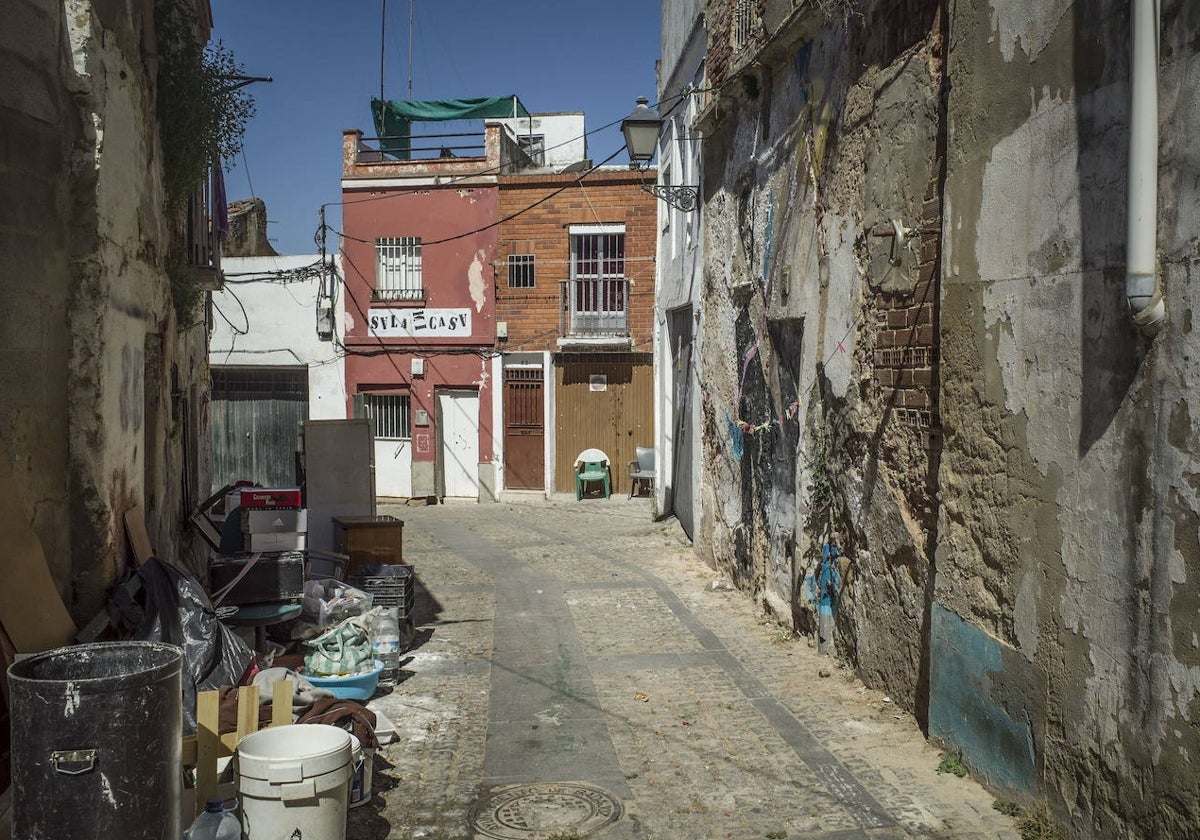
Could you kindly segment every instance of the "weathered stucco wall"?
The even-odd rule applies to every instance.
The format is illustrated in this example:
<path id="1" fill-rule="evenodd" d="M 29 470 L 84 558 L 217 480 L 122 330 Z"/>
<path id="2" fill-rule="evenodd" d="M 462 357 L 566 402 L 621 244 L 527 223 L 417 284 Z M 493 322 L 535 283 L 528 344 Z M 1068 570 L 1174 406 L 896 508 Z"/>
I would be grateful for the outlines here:
<path id="1" fill-rule="evenodd" d="M 838 606 L 839 646 L 871 684 L 884 688 L 907 708 L 919 708 L 930 570 L 927 549 L 934 524 L 928 432 L 932 414 L 933 310 L 937 233 L 924 251 L 927 216 L 938 231 L 940 207 L 929 191 L 939 178 L 940 26 L 936 2 L 860 3 L 857 15 L 827 17 L 814 7 L 803 10 L 763 37 L 767 46 L 732 51 L 727 75 L 709 79 L 720 91 L 702 122 L 706 138 L 702 380 L 706 471 L 700 546 L 742 587 L 800 628 L 813 628 L 811 584 L 821 544 L 833 534 L 841 535 L 843 586 Z M 728 41 L 728 3 L 708 4 L 709 50 Z M 870 233 L 894 219 L 916 232 L 891 262 L 891 240 Z M 882 349 L 909 359 L 902 364 L 880 363 Z M 914 344 L 920 344 L 921 363 L 910 361 Z M 776 18 L 768 2 L 763 18 Z"/>
<path id="2" fill-rule="evenodd" d="M 1169 315 L 1165 330 L 1150 343 L 1131 324 L 1123 293 L 1129 58 L 1128 3 L 1058 3 L 954 3 L 949 30 L 949 123 L 942 320 L 941 412 L 946 436 L 941 471 L 930 711 L 930 733 L 958 747 L 978 771 L 1000 787 L 1044 794 L 1075 836 L 1181 837 L 1194 835 L 1200 795 L 1195 762 L 1200 753 L 1200 641 L 1196 589 L 1200 567 L 1197 443 L 1198 341 L 1192 330 L 1198 213 L 1194 128 L 1200 118 L 1197 90 L 1200 13 L 1193 3 L 1163 3 L 1159 255 Z"/>
<path id="3" fill-rule="evenodd" d="M 180 560 L 189 546 L 179 524 L 194 499 L 206 465 L 199 448 L 206 408 L 205 325 L 176 325 L 162 263 L 168 235 L 162 212 L 153 81 L 146 65 L 149 2 L 127 4 L 17 0 L 3 29 L 0 54 L 6 78 L 23 80 L 0 91 L 4 142 L 0 155 L 7 218 L 0 225 L 0 258 L 14 262 L 2 275 L 8 301 L 16 313 L 0 341 L 6 364 L 0 436 L 56 581 L 76 619 L 89 619 L 99 608 L 126 555 L 120 515 L 135 504 L 145 507 L 152 544 L 163 557 Z"/>

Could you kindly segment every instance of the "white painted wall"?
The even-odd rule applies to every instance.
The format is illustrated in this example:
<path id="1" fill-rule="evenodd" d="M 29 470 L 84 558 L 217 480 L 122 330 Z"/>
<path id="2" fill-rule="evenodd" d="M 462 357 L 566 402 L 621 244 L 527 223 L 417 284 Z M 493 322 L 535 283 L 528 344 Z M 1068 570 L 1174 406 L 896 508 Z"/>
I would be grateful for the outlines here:
<path id="1" fill-rule="evenodd" d="M 545 139 L 545 167 L 559 170 L 588 157 L 585 129 L 585 116 L 583 112 L 534 114 L 527 118 L 512 118 L 495 120 L 507 127 L 518 136 L 531 135 L 543 135 Z M 634 107 L 631 99 L 630 110 Z"/>
<path id="2" fill-rule="evenodd" d="M 215 326 L 209 343 L 209 359 L 212 366 L 307 366 L 309 373 L 309 419 L 343 419 L 347 416 L 344 364 L 336 349 L 344 332 L 340 296 L 334 303 L 334 331 L 339 341 L 322 341 L 317 337 L 316 307 L 321 281 L 319 275 L 297 280 L 296 270 L 320 265 L 320 254 L 270 257 L 226 258 L 221 263 L 226 277 L 225 289 L 213 294 Z M 341 288 L 341 283 L 330 283 L 336 294 Z"/>
<path id="3" fill-rule="evenodd" d="M 657 477 L 654 490 L 659 511 L 676 512 L 670 484 L 674 473 L 675 426 L 674 357 L 668 326 L 671 311 L 691 304 L 695 313 L 703 312 L 699 302 L 704 255 L 701 231 L 702 203 L 687 214 L 659 200 L 654 333 L 654 370 Z M 700 104 L 699 94 L 692 94 L 679 104 L 675 97 L 690 85 L 703 89 L 706 36 L 702 18 L 703 4 L 692 0 L 671 0 L 663 3 L 663 58 L 661 84 L 658 95 L 664 119 L 659 141 L 659 181 L 663 184 L 700 186 L 701 133 L 692 124 Z M 700 436 L 698 430 L 693 434 L 691 451 L 679 455 L 690 458 L 694 466 L 693 482 L 699 482 Z M 695 372 L 690 390 L 693 423 L 699 423 L 700 385 Z M 703 329 L 700 323 L 693 323 L 693 371 L 698 370 Z M 692 491 L 692 522 L 699 520 L 699 485 Z"/>

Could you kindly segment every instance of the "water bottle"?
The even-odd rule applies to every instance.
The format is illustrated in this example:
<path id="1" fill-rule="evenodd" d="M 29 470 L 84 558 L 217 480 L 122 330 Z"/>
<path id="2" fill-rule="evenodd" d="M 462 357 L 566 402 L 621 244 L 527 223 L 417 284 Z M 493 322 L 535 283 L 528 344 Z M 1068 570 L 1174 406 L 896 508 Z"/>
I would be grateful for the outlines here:
<path id="1" fill-rule="evenodd" d="M 197 816 L 195 820 L 184 835 L 184 840 L 241 840 L 242 834 L 240 822 L 231 812 L 236 806 L 226 809 L 224 800 L 217 798 L 207 800 L 205 811 Z"/>
<path id="2" fill-rule="evenodd" d="M 374 656 L 383 663 L 383 669 L 380 675 L 379 684 L 385 686 L 395 685 L 398 679 L 400 651 L 399 611 L 397 607 L 382 607 L 372 627 L 372 648 Z"/>

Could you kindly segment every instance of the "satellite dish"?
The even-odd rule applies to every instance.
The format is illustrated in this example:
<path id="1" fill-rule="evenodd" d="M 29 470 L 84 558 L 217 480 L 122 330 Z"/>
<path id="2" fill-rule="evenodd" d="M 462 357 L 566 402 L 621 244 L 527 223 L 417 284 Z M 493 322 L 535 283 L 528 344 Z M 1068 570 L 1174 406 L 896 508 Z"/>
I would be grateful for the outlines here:
<path id="1" fill-rule="evenodd" d="M 584 159 L 569 165 L 561 170 L 559 174 L 570 174 L 584 172 L 592 168 L 592 163 L 590 159 Z"/>

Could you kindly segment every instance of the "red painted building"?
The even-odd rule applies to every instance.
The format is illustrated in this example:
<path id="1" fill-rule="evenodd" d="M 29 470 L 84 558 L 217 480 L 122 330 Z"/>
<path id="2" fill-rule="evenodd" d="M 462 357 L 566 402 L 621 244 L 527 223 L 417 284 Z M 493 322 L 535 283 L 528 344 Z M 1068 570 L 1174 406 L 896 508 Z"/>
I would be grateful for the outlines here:
<path id="1" fill-rule="evenodd" d="M 346 375 L 350 413 L 372 418 L 376 437 L 377 496 L 439 495 L 490 498 L 495 494 L 491 371 L 495 342 L 493 263 L 496 258 L 496 229 L 484 229 L 495 220 L 498 200 L 497 179 L 501 158 L 512 153 L 511 142 L 499 125 L 490 125 L 477 137 L 477 154 L 424 158 L 414 149 L 410 159 L 396 160 L 370 147 L 358 130 L 343 133 L 343 267 L 346 295 Z"/>
<path id="2" fill-rule="evenodd" d="M 480 101 L 388 103 L 386 137 L 365 140 L 360 131 L 346 131 L 343 140 L 343 269 L 346 287 L 346 384 L 351 413 L 372 418 L 375 438 L 377 496 L 459 496 L 492 499 L 506 489 L 572 492 L 574 457 L 585 448 L 602 448 L 609 456 L 616 486 L 636 446 L 653 446 L 652 327 L 656 231 L 654 198 L 639 187 L 656 175 L 615 166 L 594 170 L 587 158 L 583 113 L 527 114 L 514 97 L 488 101 L 488 108 L 511 108 L 511 113 L 488 114 L 479 134 L 413 135 L 410 125 L 436 110 L 477 108 Z"/>

